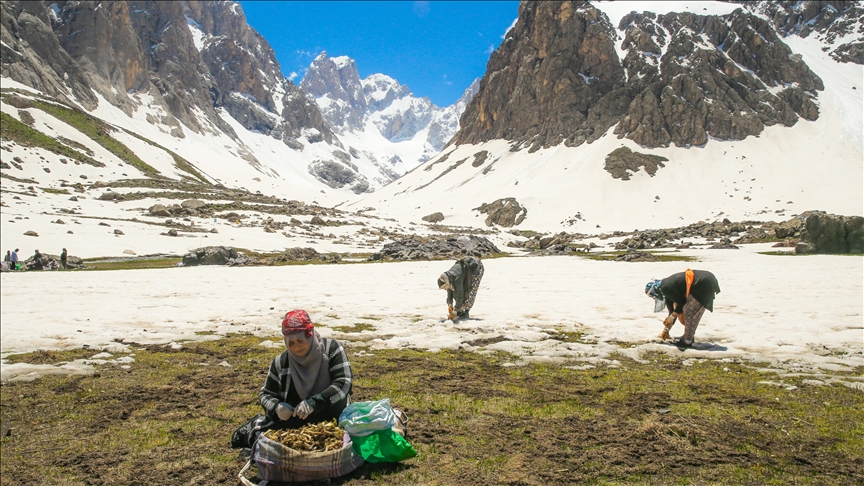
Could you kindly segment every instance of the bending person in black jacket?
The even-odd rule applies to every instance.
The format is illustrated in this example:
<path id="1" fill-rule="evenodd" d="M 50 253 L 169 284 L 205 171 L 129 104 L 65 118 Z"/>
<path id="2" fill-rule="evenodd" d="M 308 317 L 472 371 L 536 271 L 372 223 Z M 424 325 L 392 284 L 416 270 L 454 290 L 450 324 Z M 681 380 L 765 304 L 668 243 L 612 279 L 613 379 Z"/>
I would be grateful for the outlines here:
<path id="1" fill-rule="evenodd" d="M 645 291 L 648 296 L 655 299 L 655 312 L 659 312 L 665 306 L 669 313 L 664 322 L 664 329 L 660 336 L 661 339 L 670 339 L 669 331 L 677 319 L 685 328 L 684 334 L 674 340 L 675 344 L 687 347 L 692 346 L 694 340 L 695 332 L 706 309 L 713 312 L 713 303 L 715 295 L 720 292 L 718 281 L 712 273 L 707 271 L 687 269 L 687 271 L 674 274 L 661 280 L 650 281 L 646 286 Z"/>
<path id="2" fill-rule="evenodd" d="M 438 278 L 437 283 L 439 289 L 447 290 L 448 319 L 469 319 L 469 311 L 473 306 L 484 271 L 483 263 L 475 257 L 467 256 L 461 258 L 447 271 Z"/>

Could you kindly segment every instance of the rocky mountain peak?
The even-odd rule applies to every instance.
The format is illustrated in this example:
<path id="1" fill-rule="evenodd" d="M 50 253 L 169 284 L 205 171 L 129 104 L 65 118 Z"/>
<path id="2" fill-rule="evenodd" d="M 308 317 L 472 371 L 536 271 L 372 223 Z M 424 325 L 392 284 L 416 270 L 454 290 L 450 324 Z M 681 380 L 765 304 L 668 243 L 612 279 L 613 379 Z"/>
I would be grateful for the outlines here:
<path id="1" fill-rule="evenodd" d="M 666 15 L 633 12 L 622 18 L 617 30 L 623 34 L 620 58 L 615 45 L 618 35 L 605 14 L 586 2 L 522 2 L 517 22 L 489 62 L 478 92 L 463 114 L 456 143 L 474 143 L 503 138 L 537 149 L 563 143 L 571 147 L 593 141 L 614 126 L 614 133 L 648 147 L 703 145 L 710 136 L 722 139 L 740 139 L 761 133 L 765 126 L 780 124 L 791 127 L 801 117 L 812 120 L 819 116 L 814 100 L 823 83 L 779 38 L 770 23 L 740 8 L 726 17 L 674 12 Z"/>
<path id="2" fill-rule="evenodd" d="M 458 129 L 459 117 L 477 88 L 473 84 L 455 104 L 445 108 L 436 107 L 427 97 L 415 97 L 409 88 L 388 75 L 377 73 L 372 74 L 361 80 L 354 60 L 346 56 L 331 58 L 323 51 L 313 61 L 299 87 L 315 99 L 325 119 L 340 133 L 361 133 L 370 125 L 390 142 L 397 143 L 413 140 L 428 128 L 425 138 L 417 142 L 417 161 L 408 161 L 411 167 L 416 162 L 425 160 L 444 147 Z M 388 160 L 403 159 L 395 154 L 381 153 L 376 158 Z"/>
<path id="3" fill-rule="evenodd" d="M 387 108 L 394 100 L 413 95 L 407 86 L 401 84 L 391 77 L 380 73 L 376 73 L 368 76 L 363 80 L 363 92 L 366 97 L 369 108 L 373 110 L 381 110 Z"/>
<path id="4" fill-rule="evenodd" d="M 326 51 L 322 51 L 312 62 L 299 86 L 300 89 L 319 100 L 318 104 L 327 122 L 338 130 L 355 129 L 362 127 L 364 114 L 367 108 L 367 104 L 362 83 L 357 70 L 355 61 L 345 56 L 333 58 L 328 57 Z"/>

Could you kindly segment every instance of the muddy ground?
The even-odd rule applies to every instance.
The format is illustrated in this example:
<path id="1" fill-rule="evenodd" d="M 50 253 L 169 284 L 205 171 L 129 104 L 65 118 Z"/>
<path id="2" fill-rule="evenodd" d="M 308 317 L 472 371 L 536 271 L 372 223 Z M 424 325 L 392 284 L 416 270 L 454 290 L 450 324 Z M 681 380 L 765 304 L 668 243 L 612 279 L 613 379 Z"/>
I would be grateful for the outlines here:
<path id="1" fill-rule="evenodd" d="M 510 366 L 512 356 L 469 353 L 371 350 L 346 342 L 355 375 L 354 401 L 388 398 L 409 415 L 408 438 L 420 455 L 399 464 L 367 465 L 329 484 L 360 485 L 382 484 L 538 485 L 563 484 L 864 484 L 864 393 L 840 385 L 808 386 L 803 377 L 779 379 L 743 363 L 689 361 L 657 355 L 648 364 L 621 360 L 621 366 L 579 370 L 560 365 Z M 128 369 L 112 364 L 100 366 L 95 376 L 47 376 L 30 383 L 5 383 L 0 390 L 0 426 L 2 430 L 2 484 L 54 484 L 121 485 L 186 484 L 214 485 L 237 484 L 237 473 L 245 462 L 229 444 L 232 431 L 261 410 L 256 398 L 271 358 L 281 350 L 260 347 L 261 337 L 235 336 L 209 343 L 187 343 L 181 350 L 163 346 L 132 346 L 135 359 Z M 12 359 L 32 362 L 81 358 L 80 350 L 67 352 L 35 353 Z M 769 380 L 786 386 L 759 383 Z"/>

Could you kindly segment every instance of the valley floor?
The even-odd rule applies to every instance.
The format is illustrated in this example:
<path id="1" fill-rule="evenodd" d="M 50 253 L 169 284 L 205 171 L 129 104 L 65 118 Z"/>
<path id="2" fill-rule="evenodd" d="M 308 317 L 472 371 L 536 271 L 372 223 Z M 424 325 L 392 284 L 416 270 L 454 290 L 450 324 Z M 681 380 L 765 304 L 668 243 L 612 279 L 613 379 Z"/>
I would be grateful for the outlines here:
<path id="1" fill-rule="evenodd" d="M 256 398 L 272 357 L 284 349 L 277 330 L 286 309 L 308 309 L 320 333 L 344 342 L 354 370 L 354 401 L 388 398 L 409 415 L 408 437 L 420 455 L 398 464 L 368 465 L 330 484 L 513 484 L 854 484 L 862 481 L 864 387 L 862 330 L 864 257 L 765 255 L 771 244 L 753 244 L 738 250 L 689 249 L 674 253 L 697 261 L 634 263 L 592 260 L 581 256 L 486 258 L 485 274 L 470 320 L 454 323 L 445 320 L 445 296 L 433 283 L 450 261 L 256 267 L 203 267 L 105 271 L 16 272 L 2 274 L 2 395 L 0 399 L 1 476 L 30 484 L 232 484 L 244 462 L 229 445 L 232 431 L 261 410 Z M 684 270 L 687 266 L 714 271 L 723 289 L 696 334 L 697 346 L 684 350 L 656 341 L 662 325 L 643 289 L 646 281 Z"/>

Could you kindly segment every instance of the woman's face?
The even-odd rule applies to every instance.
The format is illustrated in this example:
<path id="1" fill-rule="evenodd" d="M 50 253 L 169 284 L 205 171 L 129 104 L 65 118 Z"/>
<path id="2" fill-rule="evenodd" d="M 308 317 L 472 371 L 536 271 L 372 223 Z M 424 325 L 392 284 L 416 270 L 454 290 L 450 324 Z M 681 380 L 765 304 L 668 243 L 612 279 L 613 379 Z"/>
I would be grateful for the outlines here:
<path id="1" fill-rule="evenodd" d="M 287 347 L 292 354 L 299 357 L 305 357 L 308 353 L 311 347 L 311 343 L 306 338 L 303 333 L 291 336 L 286 336 L 284 339 Z"/>

